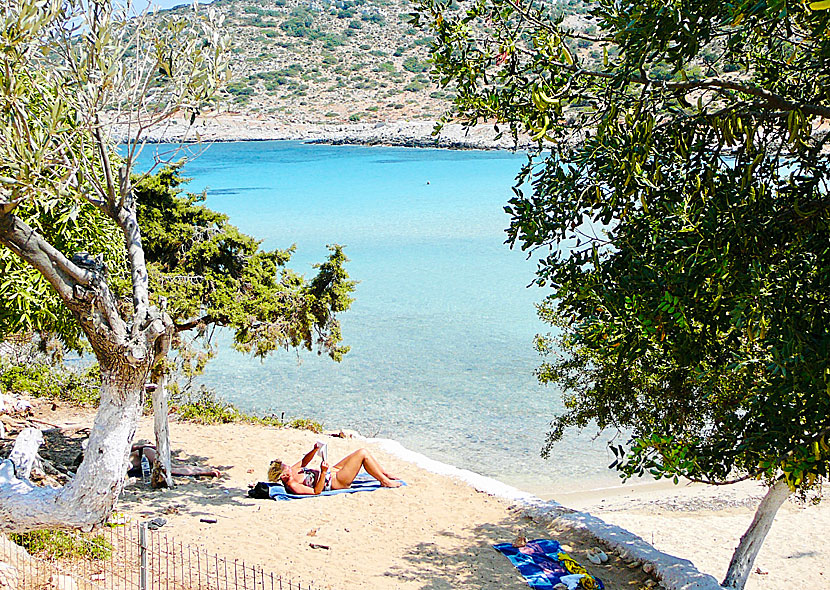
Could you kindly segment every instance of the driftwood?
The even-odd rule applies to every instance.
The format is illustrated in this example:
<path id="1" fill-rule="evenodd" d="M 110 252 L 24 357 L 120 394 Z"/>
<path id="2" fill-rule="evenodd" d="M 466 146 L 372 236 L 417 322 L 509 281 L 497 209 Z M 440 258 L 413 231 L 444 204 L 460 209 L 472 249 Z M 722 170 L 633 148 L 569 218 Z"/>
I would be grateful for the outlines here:
<path id="1" fill-rule="evenodd" d="M 65 426 L 59 426 L 42 430 L 44 435 L 49 434 L 57 433 L 64 434 L 70 434 L 78 432 L 84 430 L 90 430 L 91 427 L 88 425 L 67 425 Z M 45 422 L 41 422 L 45 424 Z"/>
<path id="2" fill-rule="evenodd" d="M 18 436 L 8 459 L 13 464 L 15 476 L 19 479 L 24 480 L 28 480 L 32 469 L 37 459 L 37 453 L 39 448 L 43 442 L 43 435 L 41 431 L 37 429 L 29 427 L 24 429 Z"/>
<path id="3" fill-rule="evenodd" d="M 27 419 L 30 420 L 28 421 L 34 422 L 48 426 L 58 429 L 60 428 L 58 425 L 51 423 L 38 419 L 31 417 Z"/>

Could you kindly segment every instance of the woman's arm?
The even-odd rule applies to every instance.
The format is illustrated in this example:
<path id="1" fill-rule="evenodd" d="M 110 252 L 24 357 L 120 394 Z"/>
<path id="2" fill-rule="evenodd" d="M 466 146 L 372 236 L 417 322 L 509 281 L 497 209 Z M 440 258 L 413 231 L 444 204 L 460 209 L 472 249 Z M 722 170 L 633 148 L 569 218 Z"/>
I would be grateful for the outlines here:
<path id="1" fill-rule="evenodd" d="M 321 469 L 313 490 L 314 495 L 319 495 L 323 490 L 325 486 L 325 482 L 326 476 L 328 469 L 328 464 L 324 462 L 321 465 Z"/>
<path id="2" fill-rule="evenodd" d="M 299 465 L 300 467 L 304 467 L 308 465 L 312 460 L 317 453 L 319 448 L 318 443 L 315 443 L 313 449 L 306 454 L 300 462 Z"/>
<path id="3" fill-rule="evenodd" d="M 315 495 L 320 492 L 315 492 L 315 489 L 305 485 L 289 481 L 284 483 L 284 485 L 290 493 L 300 495 Z"/>

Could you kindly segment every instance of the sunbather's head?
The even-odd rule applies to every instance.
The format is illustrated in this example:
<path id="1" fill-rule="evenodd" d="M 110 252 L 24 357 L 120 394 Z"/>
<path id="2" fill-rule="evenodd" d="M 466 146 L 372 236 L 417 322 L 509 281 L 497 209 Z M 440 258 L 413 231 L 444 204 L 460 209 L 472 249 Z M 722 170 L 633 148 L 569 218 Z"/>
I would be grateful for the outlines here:
<path id="1" fill-rule="evenodd" d="M 275 483 L 280 482 L 282 476 L 288 469 L 288 465 L 284 463 L 278 459 L 274 459 L 270 464 L 268 472 L 268 481 Z"/>

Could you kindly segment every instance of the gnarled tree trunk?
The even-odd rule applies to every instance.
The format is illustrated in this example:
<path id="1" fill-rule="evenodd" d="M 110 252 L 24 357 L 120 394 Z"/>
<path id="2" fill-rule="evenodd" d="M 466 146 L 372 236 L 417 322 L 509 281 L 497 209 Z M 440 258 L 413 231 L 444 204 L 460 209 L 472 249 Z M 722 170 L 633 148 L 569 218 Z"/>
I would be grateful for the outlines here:
<path id="1" fill-rule="evenodd" d="M 75 477 L 62 488 L 36 487 L 24 477 L 19 479 L 11 459 L 0 464 L 0 531 L 19 532 L 42 528 L 88 528 L 104 521 L 110 513 L 123 487 L 130 446 L 140 414 L 143 385 L 149 370 L 149 363 L 129 364 L 121 360 L 102 367 L 101 401 L 91 432 L 83 461 Z M 37 452 L 37 445 L 29 445 L 20 455 L 29 455 Z"/>
<path id="2" fill-rule="evenodd" d="M 45 528 L 85 528 L 104 521 L 111 511 L 123 487 L 131 444 L 142 409 L 144 386 L 152 366 L 159 361 L 159 337 L 169 338 L 174 326 L 166 315 L 149 305 L 146 268 L 133 202 L 128 198 L 121 204 L 112 201 L 102 206 L 122 227 L 133 280 L 133 313 L 122 318 L 125 308 L 111 291 L 107 282 L 107 270 L 101 259 L 82 253 L 74 255 L 71 260 L 45 240 L 38 232 L 12 213 L 13 208 L 0 209 L 0 242 L 38 270 L 52 286 L 79 323 L 99 362 L 102 380 L 100 405 L 92 429 L 83 461 L 72 481 L 60 489 L 34 487 L 26 478 L 20 478 L 11 462 L 6 460 L 0 467 L 0 531 L 23 531 Z M 124 189 L 129 197 L 129 186 Z"/>

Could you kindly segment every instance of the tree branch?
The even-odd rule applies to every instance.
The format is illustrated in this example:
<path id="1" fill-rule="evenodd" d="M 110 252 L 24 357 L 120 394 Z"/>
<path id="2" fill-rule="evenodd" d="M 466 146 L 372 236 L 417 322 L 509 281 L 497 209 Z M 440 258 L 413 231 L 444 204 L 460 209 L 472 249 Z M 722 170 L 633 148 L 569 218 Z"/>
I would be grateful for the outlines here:
<path id="1" fill-rule="evenodd" d="M 677 82 L 663 82 L 651 79 L 646 76 L 629 76 L 627 83 L 645 85 L 672 91 L 688 92 L 696 90 L 730 90 L 746 94 L 763 100 L 759 107 L 769 110 L 774 109 L 787 112 L 797 110 L 807 114 L 830 119 L 830 107 L 809 103 L 799 104 L 779 95 L 759 87 L 720 78 L 714 78 L 703 80 L 693 80 Z M 612 80 L 619 78 L 619 74 L 586 69 L 577 65 L 572 65 L 564 62 L 548 61 L 547 65 L 582 76 Z M 521 48 L 516 49 L 521 52 L 534 57 L 537 55 L 535 51 Z M 481 42 L 485 40 L 479 39 L 474 39 Z"/>
<path id="2" fill-rule="evenodd" d="M 194 328 L 200 324 L 214 323 L 217 319 L 208 314 L 198 317 L 190 319 L 182 323 L 175 324 L 175 329 L 177 333 L 183 331 L 187 331 Z"/>
<path id="3" fill-rule="evenodd" d="M 51 245 L 37 232 L 16 216 L 9 214 L 0 215 L 0 242 L 14 252 L 22 259 L 39 271 L 52 286 L 64 302 L 75 302 L 75 286 L 79 284 L 85 286 L 89 285 L 92 280 L 92 273 L 77 266 Z"/>

